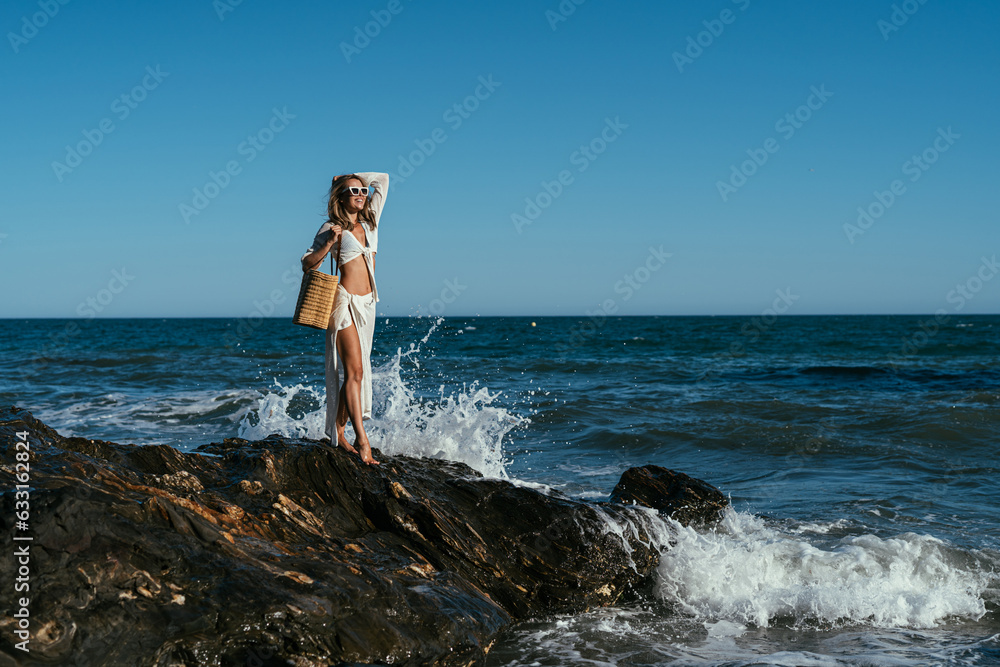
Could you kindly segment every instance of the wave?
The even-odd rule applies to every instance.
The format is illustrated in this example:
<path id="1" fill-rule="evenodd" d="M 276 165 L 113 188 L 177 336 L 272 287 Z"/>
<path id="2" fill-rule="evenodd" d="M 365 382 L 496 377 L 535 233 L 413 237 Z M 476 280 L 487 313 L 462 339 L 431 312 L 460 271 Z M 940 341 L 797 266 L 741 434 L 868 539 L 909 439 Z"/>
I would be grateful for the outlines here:
<path id="1" fill-rule="evenodd" d="M 869 534 L 842 537 L 829 548 L 819 548 L 806 540 L 770 527 L 759 517 L 729 510 L 717 531 L 701 532 L 676 525 L 676 544 L 663 553 L 658 573 L 657 596 L 694 618 L 765 627 L 779 622 L 801 627 L 860 624 L 880 628 L 933 628 L 954 617 L 978 620 L 987 612 L 983 595 L 998 580 L 993 566 L 932 536 L 909 533 L 886 539 Z"/>
<path id="2" fill-rule="evenodd" d="M 639 524 L 662 554 L 653 591 L 664 606 L 649 605 L 647 600 L 520 624 L 491 650 L 491 664 L 512 666 L 525 664 L 598 665 L 708 664 L 746 667 L 763 664 L 798 666 L 848 664 L 841 658 L 850 655 L 849 664 L 984 664 L 980 659 L 997 654 L 998 634 L 983 635 L 980 625 L 958 632 L 952 621 L 979 621 L 987 612 L 987 595 L 991 611 L 996 609 L 996 556 L 957 549 L 934 537 L 909 533 L 888 539 L 869 534 L 843 535 L 846 522 L 808 523 L 780 529 L 755 516 L 728 510 L 722 523 L 713 531 L 688 529 L 649 510 L 634 507 L 631 520 L 619 520 L 598 509 L 608 533 L 623 541 Z"/>
<path id="3" fill-rule="evenodd" d="M 604 533 L 620 541 L 629 553 L 628 536 L 646 535 L 661 554 L 652 593 L 665 604 L 668 618 L 696 623 L 737 636 L 750 628 L 789 627 L 800 629 L 828 630 L 833 627 L 930 630 L 956 620 L 977 621 L 987 614 L 987 598 L 995 611 L 1000 580 L 998 554 L 958 548 L 936 537 L 909 532 L 887 538 L 868 533 L 843 534 L 847 524 L 843 521 L 780 527 L 757 515 L 728 508 L 721 522 L 712 529 L 686 527 L 649 509 L 632 506 L 630 519 L 608 513 L 596 506 L 597 516 L 605 523 Z"/>

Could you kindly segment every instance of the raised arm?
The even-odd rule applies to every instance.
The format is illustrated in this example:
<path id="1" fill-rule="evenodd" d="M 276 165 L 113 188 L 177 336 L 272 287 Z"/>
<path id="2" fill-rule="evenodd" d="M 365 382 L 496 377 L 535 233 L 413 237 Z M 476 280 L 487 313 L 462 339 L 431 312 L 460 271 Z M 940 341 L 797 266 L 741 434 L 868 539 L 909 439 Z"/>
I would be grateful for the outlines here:
<path id="1" fill-rule="evenodd" d="M 371 205 L 376 221 L 376 225 L 380 222 L 380 217 L 388 192 L 389 174 L 380 172 L 357 172 L 357 176 L 361 178 L 365 184 L 372 189 L 371 200 Z"/>

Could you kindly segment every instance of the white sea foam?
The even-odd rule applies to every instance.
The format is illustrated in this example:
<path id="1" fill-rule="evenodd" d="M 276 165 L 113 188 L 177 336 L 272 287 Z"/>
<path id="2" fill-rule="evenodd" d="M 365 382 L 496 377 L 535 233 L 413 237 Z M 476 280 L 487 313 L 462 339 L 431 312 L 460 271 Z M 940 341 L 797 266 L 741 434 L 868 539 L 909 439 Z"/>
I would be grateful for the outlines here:
<path id="1" fill-rule="evenodd" d="M 447 394 L 443 384 L 436 399 L 418 398 L 413 388 L 404 378 L 406 363 L 419 368 L 419 351 L 440 324 L 439 318 L 420 341 L 404 352 L 400 347 L 392 358 L 372 369 L 373 391 L 373 419 L 365 425 L 372 444 L 387 454 L 440 458 L 465 463 L 488 477 L 508 478 L 502 442 L 511 430 L 530 421 L 512 413 L 497 403 L 499 395 L 476 382 Z M 275 433 L 293 437 L 325 438 L 325 390 L 299 385 L 284 387 L 275 380 L 275 389 L 262 395 L 255 406 L 243 416 L 238 436 L 253 440 Z M 307 393 L 319 407 L 300 416 L 289 413 L 288 406 L 299 394 Z M 348 438 L 353 439 L 351 427 L 348 423 Z"/>
<path id="2" fill-rule="evenodd" d="M 275 380 L 273 390 L 260 395 L 256 402 L 242 417 L 238 431 L 238 437 L 250 440 L 258 440 L 275 433 L 288 437 L 306 437 L 319 440 L 325 436 L 325 393 L 310 386 L 299 384 L 285 387 Z M 311 399 L 311 403 L 320 406 L 299 416 L 291 406 L 295 400 L 303 398 Z"/>
<path id="3" fill-rule="evenodd" d="M 980 572 L 973 565 L 963 564 L 962 553 L 937 538 L 909 533 L 885 539 L 870 535 L 844 537 L 829 550 L 819 549 L 800 537 L 778 531 L 756 516 L 729 510 L 717 531 L 701 532 L 676 525 L 676 544 L 662 554 L 657 591 L 661 598 L 695 617 L 765 627 L 780 617 L 796 624 L 863 624 L 878 627 L 933 628 L 952 616 L 979 619 L 986 611 L 982 596 L 994 575 Z"/>
<path id="4" fill-rule="evenodd" d="M 790 532 L 797 534 L 811 533 L 818 534 L 826 534 L 833 530 L 842 530 L 850 524 L 847 520 L 841 518 L 832 522 L 822 523 L 808 522 L 800 524 L 794 527 L 789 528 Z"/>

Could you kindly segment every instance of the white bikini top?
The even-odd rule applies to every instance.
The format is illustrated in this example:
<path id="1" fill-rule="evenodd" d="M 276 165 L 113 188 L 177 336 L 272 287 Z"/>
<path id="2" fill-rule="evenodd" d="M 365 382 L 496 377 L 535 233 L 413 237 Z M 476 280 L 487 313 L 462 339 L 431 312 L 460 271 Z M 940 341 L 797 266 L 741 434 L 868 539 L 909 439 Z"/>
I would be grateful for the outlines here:
<path id="1" fill-rule="evenodd" d="M 369 275 L 375 301 L 379 302 L 374 274 L 373 253 L 377 252 L 377 229 L 370 228 L 368 224 L 360 223 L 365 231 L 366 245 L 362 246 L 354 234 L 345 230 L 341 233 L 341 241 L 334 244 L 331 254 L 335 257 L 339 256 L 339 263 L 338 270 L 345 264 L 355 259 L 359 256 L 363 256 Z M 342 243 L 343 248 L 339 247 Z"/>

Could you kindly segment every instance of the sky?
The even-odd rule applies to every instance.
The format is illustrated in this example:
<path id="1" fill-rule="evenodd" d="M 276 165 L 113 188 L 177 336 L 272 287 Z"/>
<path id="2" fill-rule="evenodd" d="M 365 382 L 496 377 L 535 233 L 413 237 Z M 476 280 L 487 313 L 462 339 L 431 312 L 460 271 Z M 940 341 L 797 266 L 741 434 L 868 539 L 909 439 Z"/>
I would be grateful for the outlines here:
<path id="1" fill-rule="evenodd" d="M 196 0 L 156 3 L 68 0 L 7 0 L 0 10 L 0 71 L 4 94 L 0 178 L 0 317 L 290 317 L 301 280 L 300 258 L 324 219 L 327 189 L 334 174 L 370 171 L 390 173 L 390 189 L 381 218 L 376 272 L 380 315 L 754 315 L 771 309 L 788 314 L 996 313 L 1000 304 L 1000 227 L 996 210 L 1000 3 L 953 0 L 803 2 L 746 0 L 614 3 L 598 0 L 485 3 L 385 0 L 352 3 Z"/>

